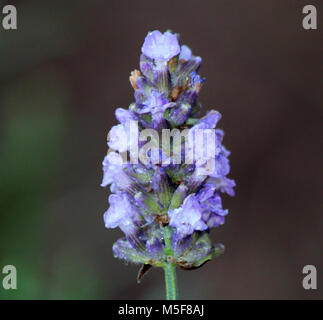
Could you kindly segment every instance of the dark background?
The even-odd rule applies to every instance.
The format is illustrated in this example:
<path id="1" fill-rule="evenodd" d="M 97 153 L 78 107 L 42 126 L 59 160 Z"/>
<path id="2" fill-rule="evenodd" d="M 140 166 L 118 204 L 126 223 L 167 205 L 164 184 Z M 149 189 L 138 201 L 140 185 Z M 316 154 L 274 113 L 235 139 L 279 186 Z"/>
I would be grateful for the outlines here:
<path id="1" fill-rule="evenodd" d="M 102 215 L 107 208 L 107 190 L 99 187 L 102 178 L 101 163 L 106 151 L 106 135 L 110 127 L 115 124 L 114 110 L 118 107 L 127 108 L 134 98 L 128 79 L 130 71 L 138 67 L 141 46 L 148 31 L 170 29 L 181 34 L 182 40 L 204 59 L 200 72 L 207 80 L 199 96 L 205 111 L 214 107 L 224 115 L 219 125 L 226 133 L 224 144 L 232 151 L 230 176 L 237 181 L 236 198 L 224 197 L 224 206 L 230 210 L 225 225 L 213 230 L 213 239 L 226 245 L 226 253 L 196 271 L 178 271 L 180 297 L 184 299 L 323 299 L 323 276 L 322 158 L 320 152 L 322 148 L 322 58 L 323 52 L 322 31 L 323 8 L 318 1 L 232 1 L 228 0 L 178 1 L 122 1 L 57 1 L 41 0 L 35 1 L 10 1 L 18 9 L 18 31 L 5 31 L 0 28 L 0 268 L 7 264 L 16 265 L 18 272 L 18 291 L 6 291 L 0 286 L 0 298 L 49 299 L 149 299 L 164 298 L 164 283 L 162 270 L 156 269 L 146 276 L 140 285 L 136 284 L 137 267 L 114 259 L 111 250 L 112 243 L 121 236 L 121 231 L 104 229 Z M 305 31 L 302 27 L 302 7 L 307 4 L 315 4 L 318 11 L 318 30 Z M 318 290 L 304 290 L 302 286 L 302 268 L 309 264 L 316 266 L 318 273 Z"/>

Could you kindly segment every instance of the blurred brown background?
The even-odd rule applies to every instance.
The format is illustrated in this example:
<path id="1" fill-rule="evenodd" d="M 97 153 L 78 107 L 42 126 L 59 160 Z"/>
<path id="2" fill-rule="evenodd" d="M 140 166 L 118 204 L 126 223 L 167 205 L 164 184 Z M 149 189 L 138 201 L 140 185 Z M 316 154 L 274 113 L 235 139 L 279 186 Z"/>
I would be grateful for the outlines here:
<path id="1" fill-rule="evenodd" d="M 110 127 L 115 124 L 114 109 L 127 106 L 134 100 L 128 77 L 131 70 L 138 68 L 140 49 L 147 32 L 156 29 L 163 31 L 170 29 L 181 34 L 183 42 L 204 59 L 200 73 L 207 79 L 199 97 L 205 109 L 216 108 L 223 116 L 219 126 L 226 131 L 225 144 L 231 152 L 231 177 L 237 181 L 236 198 L 224 198 L 224 204 L 230 211 L 225 225 L 213 231 L 215 241 L 226 244 L 225 254 L 196 271 L 178 271 L 180 297 L 184 299 L 323 299 L 323 277 L 322 154 L 322 103 L 323 7 L 319 1 L 288 0 L 284 1 L 235 1 L 229 0 L 143 1 L 101 1 L 97 0 L 67 1 L 9 1 L 18 9 L 18 31 L 0 30 L 0 268 L 7 264 L 16 265 L 18 272 L 18 291 L 4 291 L 0 285 L 0 298 L 49 299 L 164 299 L 164 282 L 162 270 L 153 270 L 140 285 L 136 284 L 137 266 L 127 265 L 113 258 L 111 246 L 122 232 L 104 229 L 102 215 L 107 208 L 107 190 L 99 187 L 102 178 L 101 163 L 106 151 L 106 135 Z M 306 31 L 302 28 L 302 7 L 307 4 L 315 4 L 318 11 L 318 30 Z M 305 291 L 302 286 L 302 268 L 310 263 L 318 269 L 318 289 Z"/>

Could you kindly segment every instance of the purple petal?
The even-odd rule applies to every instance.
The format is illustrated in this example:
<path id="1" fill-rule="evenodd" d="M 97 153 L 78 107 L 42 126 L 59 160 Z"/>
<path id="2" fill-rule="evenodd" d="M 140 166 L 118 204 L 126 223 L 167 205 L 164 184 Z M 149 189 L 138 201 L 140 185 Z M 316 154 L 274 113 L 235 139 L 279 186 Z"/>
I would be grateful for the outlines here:
<path id="1" fill-rule="evenodd" d="M 159 30 L 152 31 L 154 32 L 149 32 L 145 39 L 144 43 L 142 47 L 142 53 L 148 57 L 152 59 L 163 60 L 168 60 L 180 53 L 180 48 L 177 37 L 173 34 L 169 32 L 165 32 L 163 35 Z"/>
<path id="2" fill-rule="evenodd" d="M 177 232 L 183 237 L 192 234 L 196 230 L 202 231 L 207 229 L 207 226 L 202 219 L 202 210 L 196 197 L 193 193 L 185 199 L 183 204 L 180 208 L 169 211 L 170 223 L 171 226 L 177 229 Z"/>
<path id="3" fill-rule="evenodd" d="M 128 199 L 127 195 L 122 193 L 123 194 L 111 194 L 109 197 L 110 208 L 104 213 L 104 220 L 106 228 L 114 228 L 118 227 L 126 234 L 133 234 L 137 229 L 136 225 L 138 224 L 139 220 L 139 214 L 137 210 L 133 207 Z"/>
<path id="4" fill-rule="evenodd" d="M 181 46 L 181 51 L 179 57 L 180 60 L 184 60 L 186 61 L 190 60 L 192 56 L 192 52 L 190 48 L 188 46 L 184 45 Z"/>

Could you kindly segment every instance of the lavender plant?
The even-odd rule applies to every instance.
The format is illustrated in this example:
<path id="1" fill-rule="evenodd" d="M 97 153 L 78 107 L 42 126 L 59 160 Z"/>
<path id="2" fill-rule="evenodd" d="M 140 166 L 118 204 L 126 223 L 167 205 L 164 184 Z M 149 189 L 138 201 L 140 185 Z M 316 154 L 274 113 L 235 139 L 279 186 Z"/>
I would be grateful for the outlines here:
<path id="1" fill-rule="evenodd" d="M 235 182 L 227 177 L 230 170 L 228 157 L 230 153 L 221 143 L 225 132 L 215 127 L 222 116 L 215 110 L 208 111 L 204 117 L 198 118 L 202 106 L 198 99 L 198 95 L 204 80 L 197 73 L 202 61 L 201 57 L 195 56 L 187 45 L 180 45 L 179 36 L 168 31 L 163 34 L 157 30 L 146 35 L 140 59 L 140 70 L 134 70 L 130 76 L 130 82 L 135 91 L 135 101 L 127 109 L 117 108 L 115 114 L 119 123 L 110 130 L 108 137 L 109 150 L 103 162 L 103 187 L 110 185 L 109 208 L 104 214 L 104 223 L 107 228 L 120 228 L 125 236 L 114 243 L 113 250 L 114 256 L 123 260 L 141 265 L 138 275 L 138 283 L 146 271 L 153 267 L 164 268 L 167 299 L 177 299 L 176 267 L 187 270 L 198 268 L 208 261 L 222 253 L 224 249 L 223 244 L 211 244 L 210 229 L 223 224 L 228 211 L 222 207 L 220 193 L 226 193 L 233 197 Z M 174 139 L 165 142 L 165 131 Z M 149 135 L 150 141 L 144 144 Z"/>

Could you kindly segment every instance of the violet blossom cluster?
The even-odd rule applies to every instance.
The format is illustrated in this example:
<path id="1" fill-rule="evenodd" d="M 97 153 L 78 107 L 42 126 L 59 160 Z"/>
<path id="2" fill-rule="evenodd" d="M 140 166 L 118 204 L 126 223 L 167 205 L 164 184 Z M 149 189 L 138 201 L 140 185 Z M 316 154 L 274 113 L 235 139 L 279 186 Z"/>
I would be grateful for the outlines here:
<path id="1" fill-rule="evenodd" d="M 115 113 L 119 123 L 110 130 L 108 137 L 109 151 L 103 162 L 103 180 L 101 186 L 106 187 L 110 185 L 109 208 L 104 214 L 104 223 L 107 228 L 120 228 L 125 236 L 113 245 L 114 256 L 127 261 L 152 266 L 162 267 L 167 263 L 173 263 L 184 269 L 196 268 L 224 251 L 221 244 L 212 244 L 209 236 L 210 230 L 224 223 L 228 210 L 223 208 L 220 194 L 225 193 L 233 197 L 235 182 L 227 177 L 230 170 L 228 157 L 230 153 L 222 144 L 224 132 L 216 127 L 221 117 L 219 112 L 212 110 L 202 117 L 198 117 L 202 107 L 197 97 L 204 81 L 198 74 L 202 59 L 193 55 L 189 47 L 181 44 L 178 35 L 168 31 L 163 34 L 157 30 L 146 35 L 140 59 L 140 70 L 134 70 L 129 77 L 134 90 L 135 102 L 126 109 L 118 108 Z M 124 157 L 130 154 L 134 143 L 143 144 L 139 141 L 130 141 L 129 125 L 131 121 L 136 121 L 140 132 L 146 129 L 154 129 L 160 136 L 163 129 L 188 129 L 192 134 L 197 129 L 210 129 L 215 131 L 214 139 L 202 148 L 212 147 L 215 151 L 212 157 L 213 163 L 212 170 L 204 174 L 198 174 L 198 170 L 206 164 L 204 160 L 194 158 L 191 163 L 158 163 L 154 161 L 133 163 Z M 163 145 L 157 147 L 157 156 L 163 155 Z M 198 149 L 202 147 L 193 143 L 192 148 Z M 150 156 L 156 156 L 156 152 L 151 151 Z M 170 153 L 170 160 L 176 155 Z M 181 157 L 185 157 L 184 151 Z"/>

